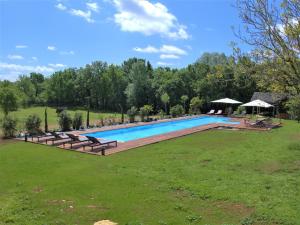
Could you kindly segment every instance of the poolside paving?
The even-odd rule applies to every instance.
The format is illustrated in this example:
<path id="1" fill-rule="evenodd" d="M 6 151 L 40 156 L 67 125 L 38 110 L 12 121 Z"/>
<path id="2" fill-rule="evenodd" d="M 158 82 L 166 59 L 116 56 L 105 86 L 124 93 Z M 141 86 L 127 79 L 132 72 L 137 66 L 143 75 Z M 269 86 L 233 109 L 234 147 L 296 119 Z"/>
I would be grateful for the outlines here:
<path id="1" fill-rule="evenodd" d="M 245 129 L 249 130 L 264 131 L 268 129 L 263 128 L 259 128 L 249 127 L 246 123 L 244 118 L 231 118 L 232 121 L 240 122 L 237 124 L 215 123 L 211 124 L 203 125 L 187 129 L 176 131 L 144 138 L 134 140 L 126 142 L 118 142 L 118 146 L 105 149 L 105 151 L 91 152 L 89 147 L 84 148 L 79 146 L 74 145 L 76 149 L 70 149 L 70 147 L 67 143 L 65 146 L 61 145 L 57 145 L 57 147 L 69 150 L 85 153 L 97 155 L 109 155 L 120 152 L 125 151 L 147 145 L 156 143 L 167 140 L 184 136 L 198 132 L 204 131 L 212 129 L 222 128 L 239 129 Z M 88 133 L 124 128 L 139 126 L 164 122 L 167 122 L 173 120 L 178 120 L 195 117 L 193 116 L 189 117 L 180 118 L 172 119 L 168 119 L 157 121 L 150 122 L 146 123 L 138 122 L 140 123 L 126 124 L 119 125 L 100 127 L 102 128 L 94 128 L 82 131 L 75 131 L 69 132 L 78 135 L 84 135 Z"/>

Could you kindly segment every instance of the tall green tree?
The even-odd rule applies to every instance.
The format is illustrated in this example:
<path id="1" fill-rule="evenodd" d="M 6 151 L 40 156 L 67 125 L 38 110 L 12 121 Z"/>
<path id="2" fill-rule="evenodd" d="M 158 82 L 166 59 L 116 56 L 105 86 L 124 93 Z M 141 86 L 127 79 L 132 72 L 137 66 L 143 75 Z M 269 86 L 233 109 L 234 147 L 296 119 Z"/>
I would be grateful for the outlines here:
<path id="1" fill-rule="evenodd" d="M 165 93 L 161 95 L 161 101 L 163 102 L 165 109 L 165 113 L 167 114 L 168 113 L 167 106 L 170 101 L 170 98 L 168 94 L 166 93 Z"/>
<path id="2" fill-rule="evenodd" d="M 18 108 L 18 99 L 17 95 L 15 91 L 15 89 L 9 87 L 5 87 L 0 89 L 0 106 L 4 113 L 4 115 L 9 115 L 7 114 L 11 111 L 16 111 Z"/>

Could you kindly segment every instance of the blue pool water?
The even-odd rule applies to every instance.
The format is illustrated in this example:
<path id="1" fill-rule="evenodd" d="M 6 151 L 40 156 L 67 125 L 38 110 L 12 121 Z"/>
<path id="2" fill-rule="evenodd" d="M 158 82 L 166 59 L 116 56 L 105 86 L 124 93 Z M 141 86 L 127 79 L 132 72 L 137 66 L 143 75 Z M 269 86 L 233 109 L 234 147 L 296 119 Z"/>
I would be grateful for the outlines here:
<path id="1" fill-rule="evenodd" d="M 201 117 L 197 117 L 186 119 L 172 121 L 146 125 L 137 126 L 135 127 L 123 128 L 92 133 L 84 134 L 85 136 L 89 136 L 106 139 L 116 140 L 119 142 L 125 142 L 133 140 L 167 133 L 181 130 L 214 123 L 238 124 L 240 122 L 234 122 L 230 121 L 230 118 L 222 117 L 203 116 Z"/>

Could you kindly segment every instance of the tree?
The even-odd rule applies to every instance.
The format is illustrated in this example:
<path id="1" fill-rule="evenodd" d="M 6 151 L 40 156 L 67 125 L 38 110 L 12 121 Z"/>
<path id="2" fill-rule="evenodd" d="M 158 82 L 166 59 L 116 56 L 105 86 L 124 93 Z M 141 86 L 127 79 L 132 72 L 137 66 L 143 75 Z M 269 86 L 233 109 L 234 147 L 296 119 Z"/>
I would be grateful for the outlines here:
<path id="1" fill-rule="evenodd" d="M 8 138 L 15 137 L 15 134 L 17 130 L 16 128 L 17 126 L 17 120 L 9 115 L 5 115 L 2 121 L 1 122 L 1 127 L 3 132 L 4 138 Z"/>
<path id="2" fill-rule="evenodd" d="M 46 106 L 44 113 L 44 121 L 45 119 L 44 123 L 45 129 L 44 129 L 47 134 L 48 130 L 48 119 L 47 108 Z"/>
<path id="3" fill-rule="evenodd" d="M 141 117 L 142 122 L 144 122 L 144 118 L 145 116 L 147 117 L 147 121 L 149 121 L 149 114 L 153 111 L 153 107 L 150 105 L 143 105 L 145 106 L 141 107 L 139 112 Z"/>
<path id="4" fill-rule="evenodd" d="M 289 114 L 293 117 L 292 118 L 297 120 L 299 124 L 300 120 L 300 96 L 297 96 L 292 98 L 288 101 L 287 106 L 289 110 L 289 112 L 288 110 Z"/>
<path id="5" fill-rule="evenodd" d="M 190 109 L 191 113 L 196 114 L 200 113 L 200 109 L 203 104 L 203 100 L 198 97 L 193 97 L 191 100 L 190 105 Z"/>
<path id="6" fill-rule="evenodd" d="M 171 117 L 175 117 L 182 116 L 184 113 L 184 109 L 182 105 L 178 105 L 171 107 L 170 112 L 170 114 L 173 116 Z"/>
<path id="7" fill-rule="evenodd" d="M 82 115 L 82 113 L 76 112 L 72 121 L 73 129 L 79 130 L 82 126 L 83 122 Z"/>
<path id="8" fill-rule="evenodd" d="M 62 111 L 59 115 L 59 120 L 58 120 L 61 131 L 69 131 L 71 129 L 72 119 L 68 113 L 66 112 L 68 111 Z"/>
<path id="9" fill-rule="evenodd" d="M 138 111 L 136 107 L 134 106 L 132 106 L 127 112 L 128 118 L 129 116 L 130 123 L 134 123 L 135 119 L 135 115 L 136 116 Z"/>
<path id="10" fill-rule="evenodd" d="M 0 93 L 0 106 L 2 109 L 5 115 L 9 115 L 7 114 L 11 111 L 14 111 L 18 109 L 18 99 L 16 94 L 14 90 L 14 89 L 7 87 L 3 87 L 5 88 L 1 88 Z"/>
<path id="11" fill-rule="evenodd" d="M 161 100 L 163 103 L 165 108 L 165 112 L 167 115 L 167 105 L 170 101 L 170 98 L 168 94 L 166 93 L 165 93 L 161 95 Z"/>
<path id="12" fill-rule="evenodd" d="M 220 53 L 216 52 L 210 53 L 206 52 L 204 53 L 203 53 L 201 57 L 197 60 L 197 62 L 202 63 L 208 65 L 212 67 L 213 66 L 220 65 L 224 65 L 228 63 L 228 59 L 224 53 Z"/>
<path id="13" fill-rule="evenodd" d="M 299 20 L 300 10 L 300 4 L 299 0 L 283 0 L 279 8 L 277 1 L 259 0 L 237 0 L 237 9 L 239 10 L 239 14 L 244 26 L 244 30 L 236 32 L 236 35 L 246 43 L 255 47 L 255 54 L 263 61 L 267 60 L 271 62 L 275 62 L 283 65 L 275 68 L 280 72 L 275 72 L 276 76 L 272 76 L 273 79 L 276 79 L 285 84 L 286 90 L 293 94 L 300 94 L 300 62 L 299 58 L 300 48 L 300 41 L 299 37 L 300 33 L 300 24 Z"/>
<path id="14" fill-rule="evenodd" d="M 28 133 L 33 134 L 38 134 L 42 131 L 40 129 L 41 121 L 40 117 L 34 114 L 33 115 L 29 115 L 26 120 L 25 122 L 25 126 Z"/>
<path id="15" fill-rule="evenodd" d="M 183 95 L 182 97 L 181 95 L 181 101 L 183 104 L 184 111 L 185 113 L 187 109 L 186 108 L 186 104 L 189 98 L 187 95 Z"/>

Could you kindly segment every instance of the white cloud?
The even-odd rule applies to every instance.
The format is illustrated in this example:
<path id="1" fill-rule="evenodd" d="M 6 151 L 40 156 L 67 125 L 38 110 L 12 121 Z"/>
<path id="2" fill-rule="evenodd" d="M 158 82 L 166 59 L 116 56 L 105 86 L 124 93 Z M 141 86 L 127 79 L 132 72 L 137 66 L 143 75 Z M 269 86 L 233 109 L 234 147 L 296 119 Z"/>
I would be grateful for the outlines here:
<path id="1" fill-rule="evenodd" d="M 56 49 L 56 47 L 54 46 L 49 46 L 46 48 L 50 51 L 55 51 Z"/>
<path id="2" fill-rule="evenodd" d="M 48 64 L 50 66 L 56 68 L 61 68 L 66 67 L 66 65 L 58 63 L 56 64 L 50 64 L 52 63 Z"/>
<path id="3" fill-rule="evenodd" d="M 88 10 L 86 11 L 79 9 L 72 9 L 74 8 L 69 9 L 64 5 L 62 3 L 58 3 L 55 7 L 60 10 L 65 11 L 74 16 L 76 16 L 84 18 L 87 22 L 92 23 L 96 22 L 90 17 L 92 17 L 92 13 L 91 10 L 95 12 L 98 12 L 99 8 L 97 3 L 92 3 L 92 2 L 90 3 L 86 3 L 86 6 Z"/>
<path id="4" fill-rule="evenodd" d="M 54 72 L 56 70 L 55 69 L 50 67 L 44 66 L 31 66 L 25 65 L 13 64 L 2 62 L 0 62 L 0 79 L 4 80 L 4 79 L 13 81 L 17 79 L 19 75 L 31 73 L 29 72 L 35 72 L 45 74 L 47 75 Z"/>
<path id="5" fill-rule="evenodd" d="M 76 53 L 72 50 L 70 51 L 60 51 L 60 54 L 63 55 L 73 55 Z"/>
<path id="6" fill-rule="evenodd" d="M 25 45 L 16 45 L 16 48 L 19 49 L 27 48 L 29 46 Z"/>
<path id="7" fill-rule="evenodd" d="M 166 6 L 160 3 L 152 3 L 147 0 L 112 0 L 118 12 L 114 15 L 114 19 L 115 23 L 119 25 L 122 31 L 135 32 L 139 32 L 145 35 L 152 35 L 157 34 L 174 39 L 188 39 L 189 35 L 186 30 L 186 26 L 179 24 L 177 18 L 172 14 L 168 10 Z"/>
<path id="8" fill-rule="evenodd" d="M 87 8 L 90 10 L 94 11 L 95 12 L 99 12 L 99 7 L 97 3 L 95 2 L 88 2 L 90 3 L 86 3 Z"/>
<path id="9" fill-rule="evenodd" d="M 175 46 L 171 45 L 163 45 L 160 49 L 161 52 L 163 53 L 172 54 L 183 55 L 187 55 L 187 52 L 184 50 Z"/>
<path id="10" fill-rule="evenodd" d="M 19 55 L 8 55 L 7 58 L 11 60 L 19 60 L 24 59 L 23 56 Z"/>
<path id="11" fill-rule="evenodd" d="M 67 9 L 67 7 L 61 3 L 57 3 L 59 4 L 55 5 L 56 8 L 60 10 L 62 10 L 62 11 Z"/>
<path id="12" fill-rule="evenodd" d="M 172 54 L 161 54 L 160 57 L 162 59 L 179 59 L 180 57 L 180 56 Z"/>
<path id="13" fill-rule="evenodd" d="M 186 55 L 187 55 L 187 52 L 185 50 L 175 46 L 171 45 L 163 45 L 159 48 L 153 47 L 155 46 L 148 45 L 147 47 L 143 48 L 137 47 L 133 48 L 133 50 L 138 52 L 145 53 L 161 53 L 161 58 L 179 58 L 179 56 Z"/>
<path id="14" fill-rule="evenodd" d="M 91 18 L 92 14 L 90 10 L 86 11 L 81 10 L 77 9 L 70 9 L 70 11 L 69 11 L 71 15 L 72 15 L 84 18 L 87 22 L 91 23 L 96 22 Z"/>
<path id="15" fill-rule="evenodd" d="M 36 57 L 31 57 L 32 60 L 37 61 L 39 59 Z"/>
<path id="16" fill-rule="evenodd" d="M 150 45 L 148 45 L 148 46 L 144 48 L 136 47 L 133 49 L 135 51 L 145 53 L 159 53 L 160 50 Z"/>
<path id="17" fill-rule="evenodd" d="M 158 63 L 157 61 L 157 65 L 162 66 L 171 66 L 174 64 L 170 63 L 164 62 L 159 61 Z"/>

